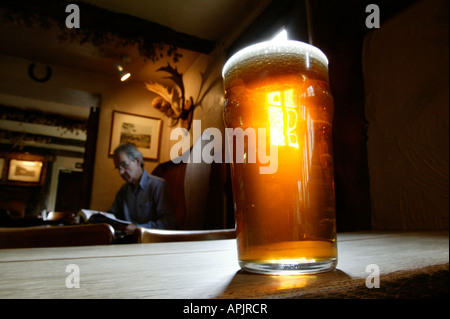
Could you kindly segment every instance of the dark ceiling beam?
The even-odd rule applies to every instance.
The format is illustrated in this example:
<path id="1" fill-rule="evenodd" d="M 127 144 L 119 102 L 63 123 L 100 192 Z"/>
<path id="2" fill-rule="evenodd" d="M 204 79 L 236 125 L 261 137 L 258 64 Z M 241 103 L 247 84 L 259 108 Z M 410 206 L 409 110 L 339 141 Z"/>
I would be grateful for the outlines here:
<path id="1" fill-rule="evenodd" d="M 178 32 L 162 25 L 125 14 L 113 12 L 93 5 L 81 2 L 68 2 L 60 0 L 42 0 L 38 1 L 32 0 L 2 0 L 0 6 L 4 14 L 3 19 L 33 27 L 34 26 L 46 27 L 50 25 L 52 21 L 56 22 L 62 31 L 61 39 L 78 41 L 82 43 L 88 41 L 99 46 L 112 43 L 118 39 L 121 44 L 137 45 L 141 54 L 145 57 L 153 60 L 156 48 L 161 44 L 165 44 L 206 54 L 210 53 L 215 47 L 215 42 Z M 80 28 L 68 29 L 65 24 L 66 19 L 69 14 L 64 11 L 69 3 L 76 3 L 80 10 Z"/>

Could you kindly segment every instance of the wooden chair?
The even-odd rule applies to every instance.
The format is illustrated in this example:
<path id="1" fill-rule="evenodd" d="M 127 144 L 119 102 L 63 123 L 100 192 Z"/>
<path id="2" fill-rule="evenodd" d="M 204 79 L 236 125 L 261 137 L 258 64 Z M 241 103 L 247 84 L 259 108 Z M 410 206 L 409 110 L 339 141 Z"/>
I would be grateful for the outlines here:
<path id="1" fill-rule="evenodd" d="M 135 242 L 140 243 L 148 243 L 169 242 L 192 241 L 215 240 L 228 239 L 232 239 L 236 237 L 235 229 L 202 230 L 165 230 L 151 229 L 143 228 L 139 227 L 132 236 L 135 236 Z"/>
<path id="2" fill-rule="evenodd" d="M 193 157 L 193 148 L 202 150 L 205 145 L 212 139 L 209 132 L 205 130 L 202 135 L 194 144 L 189 151 L 182 154 L 178 159 L 159 164 L 152 172 L 153 175 L 164 178 L 168 184 L 170 189 L 176 213 L 177 225 L 177 229 L 182 230 L 197 230 L 230 228 L 234 223 L 234 219 L 231 186 L 227 176 L 227 165 L 224 160 L 220 163 L 206 163 L 202 161 L 199 163 L 194 163 Z M 178 161 L 182 162 L 175 164 Z"/>
<path id="3" fill-rule="evenodd" d="M 23 218 L 25 214 L 25 210 L 26 206 L 25 202 L 13 200 L 1 200 L 0 203 L 0 209 L 8 211 L 9 215 L 13 218 Z"/>
<path id="4" fill-rule="evenodd" d="M 44 247 L 86 246 L 89 245 L 103 245 L 112 244 L 114 239 L 114 230 L 109 224 L 85 224 L 87 225 L 53 226 L 22 227 L 0 228 L 0 248 L 21 248 Z"/>
<path id="5" fill-rule="evenodd" d="M 59 222 L 66 224 L 75 224 L 76 222 L 76 214 L 72 213 L 64 212 L 49 212 L 47 216 L 45 218 L 46 221 L 50 221 Z"/>

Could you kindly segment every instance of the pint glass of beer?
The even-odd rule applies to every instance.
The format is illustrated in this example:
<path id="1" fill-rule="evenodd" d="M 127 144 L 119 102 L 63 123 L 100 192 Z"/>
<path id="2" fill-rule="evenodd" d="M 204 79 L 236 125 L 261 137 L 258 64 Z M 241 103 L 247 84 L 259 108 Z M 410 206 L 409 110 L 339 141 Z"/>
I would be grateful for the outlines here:
<path id="1" fill-rule="evenodd" d="M 225 91 L 224 117 L 231 168 L 239 263 L 242 269 L 252 272 L 267 274 L 297 274 L 322 272 L 334 269 L 337 263 L 337 254 L 332 136 L 333 100 L 329 86 L 327 57 L 317 48 L 301 42 L 285 40 L 259 43 L 243 49 L 232 56 L 225 64 L 222 71 Z"/>

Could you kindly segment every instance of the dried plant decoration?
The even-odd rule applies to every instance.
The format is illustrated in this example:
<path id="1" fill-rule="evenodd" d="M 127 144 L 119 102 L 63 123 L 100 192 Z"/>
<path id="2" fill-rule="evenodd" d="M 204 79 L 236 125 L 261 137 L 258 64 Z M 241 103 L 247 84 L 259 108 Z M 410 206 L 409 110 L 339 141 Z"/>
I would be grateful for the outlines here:
<path id="1" fill-rule="evenodd" d="M 174 69 L 169 63 L 166 67 L 162 67 L 156 70 L 159 71 L 169 72 L 170 76 L 164 78 L 171 80 L 174 83 L 175 87 L 167 87 L 161 84 L 152 81 L 144 82 L 146 89 L 158 95 L 159 96 L 152 101 L 152 106 L 157 109 L 171 119 L 171 126 L 174 126 L 181 122 L 181 126 L 185 128 L 189 131 L 191 126 L 193 113 L 198 104 L 195 106 L 192 96 L 186 101 L 185 93 L 185 89 L 181 73 L 179 73 L 176 67 Z"/>

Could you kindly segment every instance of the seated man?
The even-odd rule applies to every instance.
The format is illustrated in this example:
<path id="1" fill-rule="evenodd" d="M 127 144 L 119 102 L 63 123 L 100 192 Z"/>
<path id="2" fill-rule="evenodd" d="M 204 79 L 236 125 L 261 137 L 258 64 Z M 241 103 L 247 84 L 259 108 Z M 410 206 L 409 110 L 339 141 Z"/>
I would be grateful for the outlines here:
<path id="1" fill-rule="evenodd" d="M 117 147 L 114 152 L 114 164 L 120 175 L 126 182 L 119 190 L 116 196 L 114 203 L 108 211 L 113 214 L 119 219 L 125 220 L 133 223 L 127 226 L 124 234 L 131 234 L 138 227 L 165 229 L 176 229 L 176 219 L 172 201 L 170 197 L 170 191 L 167 184 L 164 179 L 149 174 L 144 168 L 144 163 L 142 155 L 133 144 L 122 144 Z"/>

